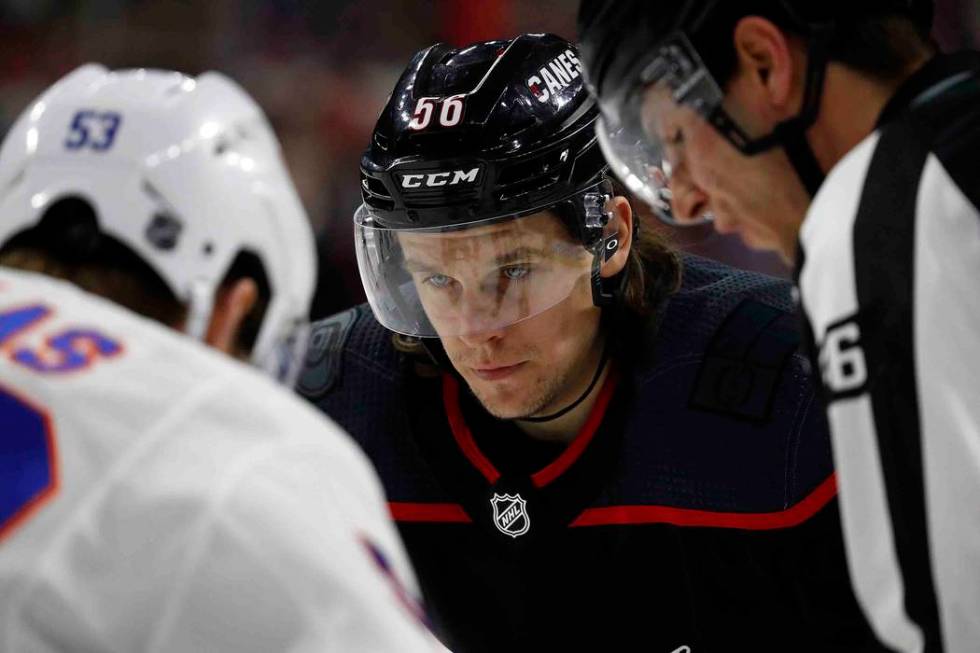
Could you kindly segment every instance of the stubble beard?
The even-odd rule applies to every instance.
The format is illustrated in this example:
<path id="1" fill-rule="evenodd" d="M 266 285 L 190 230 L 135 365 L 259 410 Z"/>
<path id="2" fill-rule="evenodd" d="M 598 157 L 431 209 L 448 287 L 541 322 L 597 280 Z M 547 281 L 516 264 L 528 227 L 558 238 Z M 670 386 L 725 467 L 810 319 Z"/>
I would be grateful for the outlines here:
<path id="1" fill-rule="evenodd" d="M 547 409 L 553 408 L 567 382 L 568 371 L 562 369 L 559 373 L 533 379 L 526 388 L 519 389 L 515 393 L 524 399 L 518 403 L 511 401 L 502 401 L 491 392 L 487 392 L 479 385 L 470 385 L 470 390 L 486 411 L 498 419 L 505 420 L 512 420 L 538 416 Z"/>

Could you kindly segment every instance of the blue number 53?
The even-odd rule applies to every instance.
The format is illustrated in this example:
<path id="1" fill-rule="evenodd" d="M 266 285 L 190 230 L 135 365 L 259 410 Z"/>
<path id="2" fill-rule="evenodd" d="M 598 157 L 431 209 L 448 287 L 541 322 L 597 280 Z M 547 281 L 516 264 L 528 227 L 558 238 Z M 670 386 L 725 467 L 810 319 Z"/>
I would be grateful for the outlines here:
<path id="1" fill-rule="evenodd" d="M 86 148 L 96 151 L 105 151 L 112 147 L 123 116 L 115 112 L 98 112 L 91 110 L 81 110 L 75 113 L 69 126 L 69 133 L 63 145 L 70 150 L 78 150 Z"/>

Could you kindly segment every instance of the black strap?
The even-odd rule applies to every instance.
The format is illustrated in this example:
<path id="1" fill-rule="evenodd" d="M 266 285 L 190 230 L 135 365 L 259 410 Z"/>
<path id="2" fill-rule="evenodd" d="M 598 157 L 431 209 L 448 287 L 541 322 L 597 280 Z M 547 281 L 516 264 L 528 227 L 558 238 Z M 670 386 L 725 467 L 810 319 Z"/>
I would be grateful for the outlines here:
<path id="1" fill-rule="evenodd" d="M 818 118 L 820 105 L 829 57 L 828 49 L 835 29 L 832 24 L 813 26 L 810 38 L 810 46 L 808 50 L 808 63 L 803 104 L 800 114 L 792 119 L 779 124 L 770 135 L 750 144 L 750 152 L 761 152 L 777 144 L 782 145 L 807 192 L 814 197 L 826 178 L 806 137 L 806 130 L 814 124 Z"/>
<path id="2" fill-rule="evenodd" d="M 608 346 L 604 346 L 602 356 L 592 379 L 589 385 L 586 389 L 575 401 L 558 411 L 549 415 L 538 417 L 526 417 L 518 419 L 517 421 L 536 423 L 548 422 L 563 416 L 583 402 L 591 393 L 595 387 L 608 361 Z"/>

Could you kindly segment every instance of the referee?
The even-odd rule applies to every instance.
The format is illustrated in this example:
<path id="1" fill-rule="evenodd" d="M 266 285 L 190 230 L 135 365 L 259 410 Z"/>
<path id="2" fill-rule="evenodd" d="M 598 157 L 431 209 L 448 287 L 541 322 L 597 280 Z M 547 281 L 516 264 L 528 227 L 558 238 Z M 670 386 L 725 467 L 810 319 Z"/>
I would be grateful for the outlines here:
<path id="1" fill-rule="evenodd" d="M 795 266 L 802 307 L 823 380 L 835 450 L 850 573 L 861 603 L 883 643 L 900 652 L 978 651 L 980 642 L 980 292 L 980 53 L 939 54 L 928 36 L 933 10 L 931 0 L 684 0 L 584 0 L 579 18 L 583 62 L 603 110 L 598 135 L 614 171 L 667 222 L 681 225 L 712 221 L 719 232 L 738 232 L 749 245 L 775 250 Z"/>

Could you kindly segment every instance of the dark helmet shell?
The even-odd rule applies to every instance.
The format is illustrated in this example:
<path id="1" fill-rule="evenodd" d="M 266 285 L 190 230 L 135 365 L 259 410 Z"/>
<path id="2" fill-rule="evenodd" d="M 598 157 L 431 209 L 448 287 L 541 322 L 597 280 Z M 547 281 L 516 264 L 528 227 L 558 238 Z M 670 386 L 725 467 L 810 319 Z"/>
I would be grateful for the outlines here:
<path id="1" fill-rule="evenodd" d="M 554 35 L 529 33 L 508 41 L 484 41 L 458 50 L 440 43 L 417 53 L 397 83 L 377 123 L 370 145 L 361 160 L 362 197 L 380 226 L 394 228 L 450 227 L 548 208 L 576 194 L 594 187 L 605 179 L 606 165 L 597 144 L 593 127 L 599 111 L 583 84 L 582 69 L 575 46 Z"/>
<path id="2" fill-rule="evenodd" d="M 934 0 L 862 0 L 855 2 L 848 0 L 771 0 L 767 3 L 744 0 L 583 0 L 579 7 L 578 21 L 579 45 L 591 88 L 606 102 L 622 96 L 626 91 L 622 86 L 630 82 L 629 74 L 644 57 L 656 51 L 658 44 L 674 31 L 681 31 L 691 38 L 718 12 L 760 11 L 766 6 L 793 20 L 804 32 L 816 25 L 841 24 L 875 13 L 890 12 L 909 16 L 924 34 L 929 32 L 934 19 Z M 711 59 L 708 52 L 700 51 L 701 58 Z"/>

